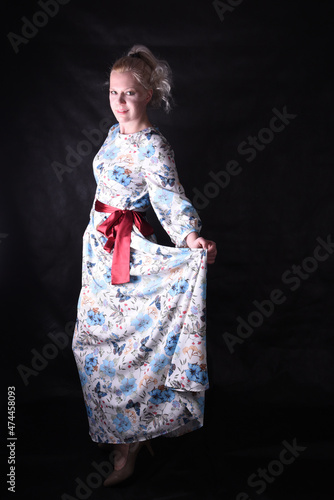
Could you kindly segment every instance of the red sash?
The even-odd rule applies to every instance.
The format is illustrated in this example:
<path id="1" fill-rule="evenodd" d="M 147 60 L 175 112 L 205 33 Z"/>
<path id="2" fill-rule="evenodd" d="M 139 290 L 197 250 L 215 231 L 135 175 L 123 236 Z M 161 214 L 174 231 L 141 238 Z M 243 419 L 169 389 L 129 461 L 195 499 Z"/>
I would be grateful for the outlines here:
<path id="1" fill-rule="evenodd" d="M 104 234 L 108 238 L 104 248 L 109 254 L 114 247 L 112 267 L 111 272 L 112 284 L 122 284 L 130 281 L 130 252 L 131 232 L 134 223 L 144 237 L 153 234 L 154 231 L 150 224 L 144 219 L 142 213 L 130 210 L 124 210 L 113 207 L 96 200 L 95 205 L 95 210 L 99 212 L 103 212 L 112 214 L 108 218 L 97 227 L 97 230 Z"/>

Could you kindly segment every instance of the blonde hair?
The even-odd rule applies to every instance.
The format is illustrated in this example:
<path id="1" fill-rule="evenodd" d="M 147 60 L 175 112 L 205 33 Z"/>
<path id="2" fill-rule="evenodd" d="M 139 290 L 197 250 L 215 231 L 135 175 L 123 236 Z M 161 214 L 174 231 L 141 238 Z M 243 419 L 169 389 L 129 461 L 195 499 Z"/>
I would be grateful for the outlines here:
<path id="1" fill-rule="evenodd" d="M 111 71 L 122 72 L 130 71 L 141 85 L 147 90 L 153 88 L 153 94 L 149 104 L 153 107 L 157 108 L 162 106 L 167 113 L 171 110 L 173 100 L 171 95 L 172 77 L 171 69 L 167 61 L 156 58 L 150 50 L 145 45 L 134 45 L 126 54 L 117 60 L 112 66 Z"/>

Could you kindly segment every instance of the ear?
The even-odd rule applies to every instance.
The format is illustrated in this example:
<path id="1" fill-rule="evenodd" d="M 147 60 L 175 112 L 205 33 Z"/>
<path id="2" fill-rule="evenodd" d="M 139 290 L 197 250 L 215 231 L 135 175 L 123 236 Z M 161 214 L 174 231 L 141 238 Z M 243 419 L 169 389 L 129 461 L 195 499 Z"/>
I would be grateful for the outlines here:
<path id="1" fill-rule="evenodd" d="M 148 92 L 146 99 L 147 103 L 151 100 L 153 93 L 153 89 L 149 89 Z"/>

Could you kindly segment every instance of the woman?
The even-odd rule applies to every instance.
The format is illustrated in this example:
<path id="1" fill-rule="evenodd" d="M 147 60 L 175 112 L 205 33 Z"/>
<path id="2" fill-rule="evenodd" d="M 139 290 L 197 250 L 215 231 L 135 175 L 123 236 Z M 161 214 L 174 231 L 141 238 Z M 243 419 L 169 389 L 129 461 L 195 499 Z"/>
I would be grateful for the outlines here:
<path id="1" fill-rule="evenodd" d="M 105 481 L 106 486 L 116 484 L 132 475 L 136 457 L 142 445 L 161 435 L 178 436 L 203 426 L 204 392 L 208 387 L 205 342 L 205 311 L 206 263 L 214 263 L 216 255 L 216 244 L 199 236 L 201 221 L 179 182 L 172 150 L 163 135 L 150 123 L 147 113 L 147 105 L 170 107 L 171 72 L 167 63 L 157 59 L 147 47 L 136 45 L 113 65 L 110 75 L 110 107 L 118 123 L 111 127 L 107 138 L 94 160 L 93 165 L 97 188 L 89 223 L 84 235 L 82 288 L 78 303 L 78 315 L 73 341 L 73 348 L 82 386 L 89 422 L 89 432 L 93 441 L 114 446 L 114 471 Z M 176 248 L 158 245 L 152 229 L 145 218 L 145 211 L 151 205 Z"/>

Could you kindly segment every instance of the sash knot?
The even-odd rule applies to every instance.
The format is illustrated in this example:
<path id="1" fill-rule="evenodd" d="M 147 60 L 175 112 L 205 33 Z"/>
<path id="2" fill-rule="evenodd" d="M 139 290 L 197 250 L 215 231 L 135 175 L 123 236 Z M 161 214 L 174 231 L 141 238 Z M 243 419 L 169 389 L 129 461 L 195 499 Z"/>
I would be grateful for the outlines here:
<path id="1" fill-rule="evenodd" d="M 119 209 L 105 204 L 96 199 L 95 204 L 95 210 L 99 212 L 110 213 L 109 217 L 97 227 L 98 231 L 105 235 L 107 241 L 103 247 L 109 254 L 114 248 L 112 267 L 111 272 L 112 284 L 122 284 L 130 281 L 130 246 L 133 223 L 145 237 L 151 235 L 154 231 L 150 224 L 143 218 L 143 214 L 136 211 Z"/>

